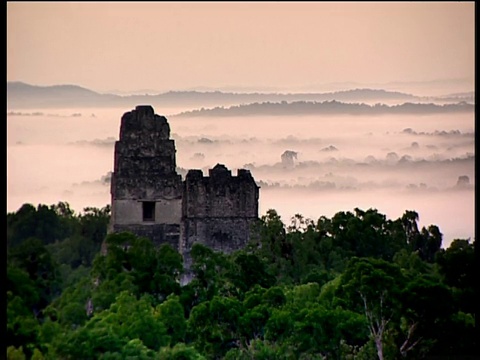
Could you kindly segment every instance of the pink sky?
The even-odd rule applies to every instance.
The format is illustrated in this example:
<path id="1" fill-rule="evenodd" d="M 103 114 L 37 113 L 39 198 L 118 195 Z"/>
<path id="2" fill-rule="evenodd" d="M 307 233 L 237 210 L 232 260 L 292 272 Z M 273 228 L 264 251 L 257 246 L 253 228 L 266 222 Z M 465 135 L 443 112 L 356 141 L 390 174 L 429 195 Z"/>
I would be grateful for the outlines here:
<path id="1" fill-rule="evenodd" d="M 254 88 L 268 88 L 297 89 L 335 82 L 354 82 L 368 84 L 395 82 L 429 81 L 441 79 L 460 79 L 474 90 L 474 2 L 362 2 L 287 2 L 208 3 L 169 2 L 80 2 L 7 2 L 7 81 L 22 81 L 37 85 L 76 84 L 98 91 L 117 90 L 155 89 L 165 91 L 203 86 L 215 88 L 231 86 Z"/>

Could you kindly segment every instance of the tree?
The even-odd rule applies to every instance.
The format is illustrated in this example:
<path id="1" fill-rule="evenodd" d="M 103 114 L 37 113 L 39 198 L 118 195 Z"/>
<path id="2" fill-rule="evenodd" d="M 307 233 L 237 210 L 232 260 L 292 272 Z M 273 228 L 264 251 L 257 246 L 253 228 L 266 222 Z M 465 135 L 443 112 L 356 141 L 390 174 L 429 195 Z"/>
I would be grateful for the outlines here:
<path id="1" fill-rule="evenodd" d="M 170 346 L 180 343 L 185 341 L 186 329 L 186 319 L 185 319 L 183 306 L 181 304 L 177 295 L 170 295 L 165 301 L 156 307 L 156 311 L 157 317 L 164 325 L 166 329 L 166 333 L 170 338 Z"/>
<path id="2" fill-rule="evenodd" d="M 267 272 L 275 276 L 278 282 L 288 279 L 291 274 L 294 258 L 293 245 L 287 237 L 285 226 L 277 212 L 271 208 L 255 226 L 253 240 L 247 250 L 253 252 L 259 257 L 261 261 L 267 264 Z"/>
<path id="3" fill-rule="evenodd" d="M 6 345 L 12 347 L 12 358 L 16 358 L 22 354 L 30 357 L 34 348 L 38 345 L 38 333 L 39 323 L 30 309 L 26 306 L 25 302 L 21 297 L 13 295 L 10 291 L 7 294 L 7 312 Z M 14 349 L 15 347 L 19 347 L 19 349 Z"/>
<path id="4" fill-rule="evenodd" d="M 140 237 L 128 232 L 109 234 L 105 240 L 106 254 L 97 256 L 93 265 L 92 274 L 99 284 L 98 290 L 110 290 L 114 289 L 135 291 L 136 295 L 147 293 L 152 295 L 157 303 L 162 302 L 170 293 L 179 294 L 180 290 L 179 278 L 183 269 L 182 256 L 169 245 L 164 243 L 158 250 L 148 238 Z M 103 292 L 102 308 L 108 307 L 113 300 L 112 293 Z M 98 292 L 93 296 L 98 299 Z"/>
<path id="5" fill-rule="evenodd" d="M 82 265 L 85 266 L 90 267 L 95 256 L 100 250 L 100 244 L 96 244 L 90 239 L 78 234 L 75 234 L 59 242 L 47 245 L 47 248 L 50 252 L 57 263 L 68 265 L 71 269 L 75 269 Z"/>
<path id="6" fill-rule="evenodd" d="M 58 293 L 60 289 L 58 266 L 53 259 L 41 240 L 34 238 L 29 238 L 19 245 L 10 251 L 8 259 L 12 267 L 17 267 L 25 271 L 32 282 L 34 283 L 39 295 L 38 302 L 32 305 L 33 311 L 37 313 L 47 305 Z"/>
<path id="7" fill-rule="evenodd" d="M 187 345 L 183 343 L 177 343 L 173 348 L 169 347 L 165 347 L 160 350 L 158 354 L 158 360 L 206 360 L 206 358 L 199 353 L 194 347 Z"/>
<path id="8" fill-rule="evenodd" d="M 296 319 L 292 340 L 298 352 L 309 354 L 313 356 L 320 355 L 325 358 L 341 359 L 342 345 L 347 344 L 353 346 L 363 345 L 368 339 L 368 333 L 366 330 L 365 318 L 361 315 L 357 313 L 339 308 L 335 309 L 327 309 L 317 303 L 311 307 L 307 307 L 302 309 Z"/>
<path id="9" fill-rule="evenodd" d="M 79 215 L 80 235 L 86 238 L 90 239 L 96 244 L 101 244 L 105 238 L 107 234 L 107 228 L 109 223 L 111 210 L 110 205 L 106 205 L 105 207 L 101 208 L 92 207 L 88 207 L 84 208 L 84 213 Z"/>
<path id="10" fill-rule="evenodd" d="M 233 348 L 226 353 L 224 359 L 227 360 L 248 360 L 252 359 L 261 360 L 270 360 L 293 359 L 298 357 L 296 351 L 287 345 L 283 346 L 280 344 L 266 340 L 254 339 L 245 348 Z"/>
<path id="11" fill-rule="evenodd" d="M 210 358 L 216 358 L 224 356 L 227 351 L 232 348 L 238 346 L 239 338 L 239 320 L 244 311 L 242 304 L 238 299 L 216 296 L 212 300 L 201 303 L 193 308 L 187 323 L 187 329 L 188 337 L 192 339 L 197 349 Z"/>
<path id="12" fill-rule="evenodd" d="M 476 310 L 476 298 L 475 294 L 476 284 L 476 271 L 475 240 L 471 243 L 469 239 L 454 239 L 447 249 L 442 249 L 437 253 L 436 262 L 438 264 L 440 273 L 443 277 L 446 284 L 454 288 L 456 296 L 455 297 L 459 304 L 460 309 L 465 312 L 473 314 Z"/>
<path id="13" fill-rule="evenodd" d="M 18 348 L 17 348 L 13 346 L 8 346 L 7 351 L 7 359 L 10 360 L 26 360 L 26 357 L 23 350 L 23 347 L 21 346 Z"/>
<path id="14" fill-rule="evenodd" d="M 369 332 L 374 340 L 379 360 L 383 360 L 384 358 L 386 336 L 392 321 L 399 317 L 400 301 L 400 295 L 405 281 L 400 268 L 396 265 L 387 262 L 383 260 L 368 258 L 352 258 L 341 278 L 341 285 L 337 294 L 339 298 L 344 300 L 343 304 L 350 309 L 360 311 L 366 316 Z"/>
<path id="15" fill-rule="evenodd" d="M 285 341 L 292 336 L 294 329 L 294 318 L 291 313 L 287 310 L 283 309 L 274 309 L 271 314 L 271 315 L 266 324 L 265 329 L 265 339 L 270 341 L 274 341 L 278 343 Z"/>
<path id="16" fill-rule="evenodd" d="M 402 215 L 401 220 L 402 224 L 406 234 L 406 240 L 408 244 L 414 244 L 415 240 L 419 233 L 418 227 L 417 223 L 419 219 L 419 216 L 417 212 L 409 210 L 408 210 Z"/>
<path id="17" fill-rule="evenodd" d="M 169 340 L 164 324 L 155 316 L 154 309 L 151 305 L 150 301 L 146 296 L 138 299 L 124 290 L 118 294 L 114 303 L 106 310 L 96 314 L 82 327 L 67 335 L 63 342 L 56 349 L 60 357 L 71 358 L 99 358 L 100 354 L 129 352 L 140 353 L 148 353 L 148 349 L 155 351 L 168 344 Z"/>
<path id="18" fill-rule="evenodd" d="M 412 251 L 417 251 L 422 259 L 423 260 L 432 263 L 434 262 L 436 253 L 441 249 L 442 239 L 442 234 L 439 229 L 436 225 L 431 225 L 427 228 L 423 227 L 419 234 L 416 235 L 411 245 L 412 247 Z"/>
<path id="19" fill-rule="evenodd" d="M 401 298 L 402 312 L 402 320 L 400 323 L 400 332 L 405 334 L 399 342 L 399 351 L 402 357 L 406 357 L 409 352 L 415 353 L 417 358 L 428 352 L 438 337 L 436 331 L 441 328 L 446 319 L 450 318 L 453 310 L 452 301 L 452 295 L 448 288 L 437 280 L 427 275 L 419 274 L 408 282 L 402 291 Z"/>
<path id="20" fill-rule="evenodd" d="M 19 245 L 27 239 L 33 237 L 39 239 L 44 245 L 60 241 L 74 233 L 75 229 L 75 222 L 72 217 L 73 214 L 67 203 L 61 203 L 49 206 L 40 204 L 36 208 L 30 204 L 25 204 L 15 213 L 11 213 L 7 214 L 7 243 L 9 247 L 14 247 Z"/>
<path id="21" fill-rule="evenodd" d="M 247 291 L 257 284 L 263 287 L 268 288 L 275 282 L 275 278 L 268 273 L 266 269 L 266 264 L 260 260 L 258 256 L 254 254 L 247 254 L 239 250 L 236 255 L 234 262 L 238 267 L 238 271 L 235 272 L 234 277 L 235 285 L 243 292 Z"/>
<path id="22" fill-rule="evenodd" d="M 140 339 L 136 338 L 127 342 L 123 347 L 121 351 L 121 359 L 149 360 L 154 358 L 155 352 L 147 347 L 143 343 Z"/>
<path id="23" fill-rule="evenodd" d="M 30 204 L 23 204 L 20 208 L 16 213 L 7 213 L 7 244 L 9 248 L 17 246 L 24 240 L 35 235 L 35 231 L 36 223 L 35 218 L 36 214 L 36 210 L 34 206 Z"/>
<path id="24" fill-rule="evenodd" d="M 191 270 L 193 274 L 193 280 L 182 289 L 181 301 L 188 313 L 195 305 L 204 301 L 213 299 L 214 296 L 219 295 L 222 291 L 229 292 L 233 285 L 227 275 L 231 270 L 232 264 L 226 255 L 220 252 L 216 252 L 202 244 L 196 243 L 192 245 L 190 253 L 192 260 Z"/>
<path id="25" fill-rule="evenodd" d="M 30 276 L 27 271 L 22 268 L 15 266 L 7 264 L 7 274 L 6 289 L 7 293 L 11 293 L 12 296 L 19 296 L 25 304 L 26 307 L 30 312 L 34 307 L 40 300 L 40 290 L 34 280 Z"/>
<path id="26" fill-rule="evenodd" d="M 156 257 L 156 266 L 153 280 L 155 285 L 154 288 L 158 298 L 163 300 L 170 294 L 180 294 L 181 291 L 180 286 L 180 277 L 183 272 L 183 259 L 182 255 L 168 244 L 164 244 L 157 250 Z"/>

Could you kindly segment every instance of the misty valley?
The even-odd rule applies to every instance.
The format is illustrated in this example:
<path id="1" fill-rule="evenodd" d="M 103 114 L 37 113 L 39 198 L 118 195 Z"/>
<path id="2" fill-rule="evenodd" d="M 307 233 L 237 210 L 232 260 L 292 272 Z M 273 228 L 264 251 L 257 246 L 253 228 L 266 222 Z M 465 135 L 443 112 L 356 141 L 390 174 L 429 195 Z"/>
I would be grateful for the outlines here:
<path id="1" fill-rule="evenodd" d="M 321 216 L 331 216 L 340 211 L 351 211 L 357 207 L 365 210 L 374 208 L 392 218 L 398 218 L 407 210 L 415 210 L 419 215 L 419 225 L 437 224 L 443 234 L 443 247 L 458 238 L 474 238 L 474 218 L 474 112 L 466 111 L 426 114 L 364 114 L 350 115 L 341 113 L 298 115 L 248 115 L 210 116 L 206 114 L 188 112 L 192 106 L 154 106 L 156 113 L 167 117 L 175 141 L 178 172 L 184 176 L 189 169 L 202 169 L 205 174 L 219 162 L 235 172 L 239 168 L 249 169 L 260 187 L 259 211 L 261 215 L 274 208 L 287 224 L 296 213 L 315 221 Z M 110 203 L 110 173 L 113 168 L 113 148 L 118 137 L 120 117 L 132 107 L 83 107 L 36 109 L 9 109 L 7 115 L 7 212 L 16 211 L 24 203 L 51 204 L 66 200 L 77 212 L 88 206 L 102 207 Z"/>

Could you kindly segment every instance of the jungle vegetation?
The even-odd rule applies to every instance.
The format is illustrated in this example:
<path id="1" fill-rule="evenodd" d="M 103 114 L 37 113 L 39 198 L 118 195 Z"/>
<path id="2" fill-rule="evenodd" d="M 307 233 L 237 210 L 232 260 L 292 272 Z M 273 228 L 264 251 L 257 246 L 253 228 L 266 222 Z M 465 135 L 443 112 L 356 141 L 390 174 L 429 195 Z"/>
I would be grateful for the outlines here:
<path id="1" fill-rule="evenodd" d="M 7 214 L 7 279 L 6 283 L 7 315 L 6 351 L 8 359 L 362 359 L 473 359 L 477 352 L 475 325 L 475 242 L 468 239 L 454 239 L 447 248 L 442 248 L 442 234 L 438 226 L 418 227 L 419 214 L 409 209 L 399 219 L 391 220 L 374 209 L 338 212 L 331 218 L 322 216 L 316 221 L 297 215 L 286 224 L 275 210 L 269 210 L 252 230 L 252 238 L 247 247 L 230 254 L 218 253 L 200 244 L 192 245 L 190 281 L 182 281 L 186 275 L 181 254 L 167 244 L 156 249 L 149 240 L 129 233 L 106 234 L 111 208 L 87 208 L 77 215 L 65 201 L 50 206 L 25 204 L 16 212 Z"/>

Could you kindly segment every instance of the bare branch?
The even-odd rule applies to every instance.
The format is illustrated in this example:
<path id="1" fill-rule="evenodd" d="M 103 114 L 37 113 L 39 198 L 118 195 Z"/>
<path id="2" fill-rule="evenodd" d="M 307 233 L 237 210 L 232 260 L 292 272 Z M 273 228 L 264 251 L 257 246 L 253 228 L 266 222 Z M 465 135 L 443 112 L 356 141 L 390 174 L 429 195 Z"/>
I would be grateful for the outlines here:
<path id="1" fill-rule="evenodd" d="M 413 344 L 409 345 L 409 343 L 411 340 L 413 333 L 415 330 L 418 324 L 418 322 L 414 322 L 413 324 L 409 326 L 408 330 L 407 337 L 403 343 L 400 348 L 400 352 L 404 358 L 405 357 L 406 357 L 407 352 L 414 348 L 421 340 L 422 338 L 417 339 Z"/>

